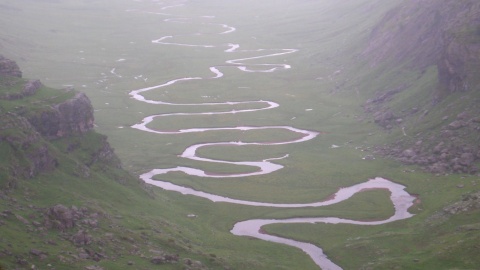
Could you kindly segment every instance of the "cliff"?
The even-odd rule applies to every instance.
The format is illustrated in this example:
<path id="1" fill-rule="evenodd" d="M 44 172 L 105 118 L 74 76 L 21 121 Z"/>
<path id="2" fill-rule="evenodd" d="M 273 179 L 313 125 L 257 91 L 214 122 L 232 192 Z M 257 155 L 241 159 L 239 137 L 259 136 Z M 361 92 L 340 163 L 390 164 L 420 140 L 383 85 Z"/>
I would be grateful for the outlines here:
<path id="1" fill-rule="evenodd" d="M 83 93 L 76 93 L 75 96 L 59 104 L 55 104 L 49 108 L 40 112 L 33 114 L 28 117 L 29 122 L 35 127 L 38 132 L 49 139 L 55 139 L 73 135 L 83 134 L 93 129 L 94 123 L 93 107 L 92 107 L 89 98 Z"/>
<path id="2" fill-rule="evenodd" d="M 382 82 L 383 87 L 376 90 L 372 98 L 365 103 L 365 111 L 370 114 L 375 122 L 389 132 L 394 142 L 379 148 L 377 153 L 394 157 L 406 163 L 419 165 L 430 172 L 441 173 L 453 172 L 464 173 L 474 173 L 478 171 L 477 165 L 480 158 L 480 142 L 478 137 L 480 109 L 478 105 L 480 98 L 480 2 L 473 0 L 444 0 L 440 1 L 426 0 L 408 0 L 389 12 L 373 29 L 370 35 L 368 44 L 361 55 L 367 60 L 378 82 L 388 77 L 388 83 Z M 397 72 L 388 74 L 394 68 Z"/>
<path id="3" fill-rule="evenodd" d="M 480 22 L 478 13 L 480 2 L 473 0 L 464 0 L 460 1 L 448 0 L 435 1 L 431 0 L 407 0 L 386 14 L 371 32 L 368 46 L 364 49 L 364 54 L 369 56 L 371 65 L 377 65 L 388 60 L 401 64 L 408 60 L 410 67 L 416 67 L 421 69 L 440 62 L 452 41 L 457 37 L 461 36 L 471 38 L 471 34 L 478 35 L 475 31 Z"/>
<path id="4" fill-rule="evenodd" d="M 40 173 L 51 172 L 65 159 L 58 152 L 58 147 L 52 144 L 63 142 L 70 147 L 64 153 L 69 154 L 80 146 L 78 137 L 93 137 L 94 143 L 90 142 L 93 146 L 85 147 L 81 150 L 88 150 L 88 154 L 83 153 L 81 158 L 77 165 L 77 174 L 85 177 L 89 176 L 89 168 L 97 163 L 107 163 L 116 168 L 120 168 L 120 162 L 107 141 L 105 136 L 93 133 L 94 119 L 93 108 L 88 98 L 84 93 L 80 93 L 70 90 L 61 90 L 51 89 L 42 85 L 39 80 L 22 80 L 20 70 L 15 62 L 1 57 L 0 62 L 0 141 L 2 145 L 3 173 L 5 180 L 4 186 L 8 188 L 15 188 L 18 179 L 32 178 Z"/>
<path id="5" fill-rule="evenodd" d="M 93 108 L 87 96 L 70 89 L 66 90 L 52 89 L 35 80 L 30 81 L 21 78 L 18 66 L 12 61 L 2 58 L 0 69 L 0 236 L 0 269 L 45 269 L 54 267 L 58 269 L 96 269 L 151 268 L 161 264 L 173 269 L 208 269 L 202 262 L 188 258 L 202 259 L 210 265 L 221 264 L 211 261 L 211 257 L 191 249 L 184 244 L 185 237 L 176 224 L 171 225 L 158 214 L 169 207 L 162 208 L 163 200 L 155 202 L 156 197 L 138 179 L 121 168 L 121 163 L 108 142 L 106 136 L 96 133 L 94 129 Z M 227 269 L 218 265 L 215 269 Z"/>

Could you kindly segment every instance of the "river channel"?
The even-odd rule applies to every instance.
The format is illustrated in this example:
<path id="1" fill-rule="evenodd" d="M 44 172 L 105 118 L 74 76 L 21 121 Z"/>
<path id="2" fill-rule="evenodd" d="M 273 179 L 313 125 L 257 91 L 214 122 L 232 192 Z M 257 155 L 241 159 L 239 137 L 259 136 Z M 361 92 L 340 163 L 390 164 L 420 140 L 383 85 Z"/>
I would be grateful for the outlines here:
<path id="1" fill-rule="evenodd" d="M 163 106 L 206 106 L 256 104 L 261 104 L 260 108 L 192 113 L 174 113 L 151 115 L 146 117 L 131 127 L 139 130 L 166 136 L 173 135 L 230 130 L 246 131 L 251 130 L 286 130 L 295 134 L 295 138 L 290 140 L 277 142 L 254 142 L 230 141 L 194 144 L 185 149 L 180 156 L 186 159 L 215 163 L 219 165 L 225 164 L 247 166 L 252 167 L 252 172 L 232 174 L 218 174 L 194 168 L 180 166 L 164 169 L 154 169 L 141 175 L 140 178 L 147 183 L 166 190 L 199 197 L 213 201 L 259 207 L 291 208 L 320 207 L 334 204 L 347 200 L 359 192 L 374 189 L 387 189 L 390 193 L 390 198 L 395 210 L 394 214 L 389 218 L 384 220 L 370 221 L 352 220 L 333 217 L 274 219 L 256 219 L 240 221 L 230 230 L 233 235 L 252 237 L 268 241 L 287 245 L 301 249 L 322 269 L 342 269 L 338 265 L 328 259 L 321 248 L 309 243 L 301 242 L 264 233 L 262 227 L 271 224 L 315 223 L 346 224 L 352 224 L 362 226 L 379 225 L 413 217 L 407 210 L 413 205 L 415 197 L 405 191 L 405 187 L 392 181 L 379 177 L 351 186 L 341 188 L 326 200 L 320 198 L 318 202 L 293 204 L 272 203 L 249 201 L 226 197 L 174 184 L 167 181 L 157 180 L 159 175 L 167 174 L 171 172 L 182 172 L 188 175 L 200 177 L 218 178 L 247 177 L 267 174 L 283 169 L 282 165 L 274 162 L 280 159 L 288 159 L 288 155 L 260 160 L 234 162 L 207 158 L 197 155 L 197 150 L 203 147 L 228 146 L 271 146 L 302 143 L 317 138 L 319 132 L 300 129 L 289 126 L 237 126 L 227 127 L 193 128 L 174 130 L 158 130 L 147 127 L 152 121 L 167 117 L 251 113 L 258 111 L 275 109 L 282 105 L 275 102 L 262 100 L 217 102 L 203 103 L 174 103 L 146 98 L 143 93 L 154 90 L 165 89 L 172 85 L 194 80 L 203 80 L 220 79 L 224 77 L 223 68 L 234 68 L 242 72 L 261 73 L 268 73 L 291 69 L 291 65 L 270 63 L 269 59 L 285 55 L 300 52 L 295 49 L 269 49 L 241 50 L 240 44 L 188 44 L 175 42 L 175 34 L 152 39 L 152 44 L 162 46 L 180 46 L 200 48 L 220 48 L 224 53 L 229 54 L 237 52 L 253 52 L 256 56 L 228 60 L 221 66 L 213 66 L 209 68 L 212 73 L 212 77 L 182 77 L 165 82 L 165 83 L 131 91 L 130 96 L 138 101 Z M 163 6 L 159 3 L 158 12 L 149 11 L 144 13 L 165 17 L 164 22 L 173 23 L 187 23 L 193 18 L 184 18 L 176 16 L 169 12 L 184 7 L 188 2 Z M 226 24 L 210 22 L 216 18 L 210 15 L 198 17 L 207 20 L 204 24 L 221 28 L 219 35 L 235 34 L 236 28 Z M 253 64 L 249 64 L 249 60 L 258 60 Z M 266 62 L 258 63 L 260 59 Z"/>

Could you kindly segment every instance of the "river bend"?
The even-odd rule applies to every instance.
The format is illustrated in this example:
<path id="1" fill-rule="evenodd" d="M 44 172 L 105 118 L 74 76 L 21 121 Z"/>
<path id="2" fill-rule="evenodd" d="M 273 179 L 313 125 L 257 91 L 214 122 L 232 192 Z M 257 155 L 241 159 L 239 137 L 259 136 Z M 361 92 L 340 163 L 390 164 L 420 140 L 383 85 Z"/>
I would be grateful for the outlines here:
<path id="1" fill-rule="evenodd" d="M 289 64 L 270 63 L 268 59 L 298 52 L 298 49 L 272 49 L 240 50 L 240 45 L 231 43 L 218 45 L 212 44 L 194 44 L 176 43 L 174 35 L 167 35 L 152 40 L 152 44 L 164 46 L 179 46 L 203 48 L 221 48 L 225 53 L 250 52 L 257 54 L 257 56 L 226 60 L 225 65 L 209 67 L 212 77 L 183 77 L 171 80 L 161 84 L 131 91 L 130 96 L 140 102 L 165 106 L 206 106 L 254 104 L 261 104 L 261 108 L 210 112 L 186 113 L 170 113 L 147 116 L 131 128 L 161 135 L 169 135 L 189 133 L 211 132 L 227 130 L 237 130 L 241 131 L 256 130 L 283 129 L 297 134 L 296 138 L 287 141 L 275 142 L 251 142 L 233 141 L 209 143 L 201 143 L 189 146 L 180 156 L 187 159 L 222 164 L 249 166 L 253 168 L 251 172 L 232 174 L 221 174 L 209 172 L 194 168 L 180 166 L 164 169 L 154 169 L 139 176 L 143 181 L 166 190 L 199 197 L 213 201 L 257 207 L 291 208 L 320 207 L 334 204 L 347 200 L 357 193 L 373 189 L 385 189 L 389 191 L 391 201 L 394 206 L 395 212 L 391 217 L 383 220 L 371 221 L 352 220 L 333 217 L 274 219 L 256 219 L 241 221 L 235 224 L 231 231 L 235 235 L 252 237 L 272 242 L 284 244 L 301 249 L 322 269 L 342 269 L 326 257 L 322 249 L 310 243 L 301 242 L 264 233 L 261 228 L 266 225 L 273 224 L 315 223 L 350 224 L 365 226 L 380 225 L 412 217 L 408 210 L 413 204 L 415 197 L 407 193 L 404 186 L 379 177 L 353 186 L 341 188 L 327 200 L 321 200 L 317 202 L 292 204 L 272 203 L 249 201 L 226 197 L 174 184 L 170 182 L 154 179 L 156 176 L 176 172 L 182 172 L 186 174 L 199 177 L 220 178 L 245 177 L 268 174 L 284 168 L 274 161 L 288 158 L 288 155 L 261 160 L 235 162 L 205 158 L 197 155 L 197 150 L 203 147 L 235 145 L 240 146 L 256 145 L 260 146 L 271 146 L 300 143 L 314 139 L 318 136 L 320 132 L 299 129 L 291 126 L 244 126 L 197 128 L 192 128 L 177 130 L 158 130 L 147 127 L 151 122 L 158 118 L 181 116 L 251 113 L 258 111 L 274 109 L 281 105 L 272 101 L 256 100 L 201 103 L 174 103 L 146 98 L 142 94 L 149 91 L 156 90 L 191 80 L 200 80 L 219 79 L 224 77 L 221 68 L 235 68 L 243 72 L 269 73 L 292 68 Z M 182 4 L 165 5 L 159 4 L 159 12 L 149 11 L 145 13 L 166 17 L 163 22 L 184 24 L 191 23 L 191 18 L 184 18 L 165 12 L 178 8 L 182 8 L 187 2 Z M 207 14 L 198 18 L 208 21 L 202 24 L 222 28 L 218 35 L 233 34 L 237 28 L 224 24 L 210 22 L 216 18 Z M 264 63 L 248 64 L 249 60 L 265 59 Z M 200 36 L 200 33 L 193 33 L 192 36 Z"/>

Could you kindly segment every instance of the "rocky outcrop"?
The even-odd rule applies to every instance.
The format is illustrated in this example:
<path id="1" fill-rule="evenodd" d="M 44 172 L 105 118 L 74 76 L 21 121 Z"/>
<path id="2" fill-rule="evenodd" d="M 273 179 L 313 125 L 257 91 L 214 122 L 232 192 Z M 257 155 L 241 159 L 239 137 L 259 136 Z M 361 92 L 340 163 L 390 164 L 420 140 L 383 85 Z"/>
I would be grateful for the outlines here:
<path id="1" fill-rule="evenodd" d="M 94 119 L 93 108 L 87 96 L 83 93 L 78 93 L 71 99 L 54 106 L 47 110 L 43 111 L 28 118 L 30 122 L 42 136 L 44 136 L 49 139 L 56 139 L 68 136 L 82 134 L 93 129 L 94 125 Z"/>
<path id="2" fill-rule="evenodd" d="M 431 216 L 427 220 L 427 224 L 431 225 L 444 222 L 453 216 L 458 215 L 464 213 L 470 213 L 474 211 L 478 211 L 480 208 L 480 192 L 475 192 L 463 195 L 461 199 L 445 207 Z M 462 225 L 457 227 L 457 231 L 464 230 L 480 230 L 480 224 L 476 223 L 478 224 Z M 459 185 L 458 188 L 462 188 Z"/>
<path id="3" fill-rule="evenodd" d="M 88 166 L 92 166 L 93 164 L 100 163 L 108 164 L 112 166 L 117 168 L 121 168 L 121 161 L 116 155 L 113 148 L 110 145 L 107 140 L 107 136 L 103 136 L 102 141 L 102 145 L 91 155 L 91 159 L 84 165 Z"/>
<path id="4" fill-rule="evenodd" d="M 22 77 L 22 73 L 19 68 L 19 67 L 15 62 L 0 55 L 0 75 L 18 77 Z"/>
<path id="5" fill-rule="evenodd" d="M 42 82 L 41 84 L 40 80 L 30 80 L 24 85 L 23 92 L 24 96 L 31 96 L 35 94 L 42 86 Z"/>
<path id="6" fill-rule="evenodd" d="M 72 236 L 71 240 L 75 246 L 82 246 L 91 244 L 92 240 L 92 237 L 87 231 L 83 230 L 79 230 L 77 233 Z"/>
<path id="7" fill-rule="evenodd" d="M 439 79 L 445 93 L 440 93 L 446 95 L 454 92 L 475 90 L 475 86 L 480 84 L 480 16 L 476 15 L 477 17 L 475 20 L 461 23 L 456 27 L 457 31 L 451 31 L 445 32 L 443 40 L 445 44 L 442 51 L 441 57 L 438 62 Z M 471 10 L 480 11 L 480 3 L 476 3 L 476 7 Z M 473 16 L 467 16 L 466 18 Z"/>
<path id="8" fill-rule="evenodd" d="M 10 175 L 14 178 L 31 178 L 39 173 L 54 170 L 58 163 L 56 158 L 51 153 L 47 144 L 42 137 L 30 123 L 26 118 L 12 113 L 6 113 L 4 114 L 0 114 L 0 143 L 5 143 L 12 149 Z"/>
<path id="9" fill-rule="evenodd" d="M 407 164 L 413 164 L 421 166 L 424 169 L 433 173 L 443 174 L 451 172 L 460 173 L 468 173 L 472 174 L 478 172 L 477 162 L 480 161 L 480 145 L 476 144 L 472 144 L 469 138 L 472 134 L 477 134 L 480 130 L 480 120 L 475 116 L 465 113 L 459 113 L 455 119 L 451 120 L 445 119 L 446 124 L 439 130 L 426 139 L 419 139 L 414 143 L 400 141 L 394 144 L 383 147 L 378 147 L 376 153 L 392 157 L 397 159 Z"/>
<path id="10" fill-rule="evenodd" d="M 62 231 L 73 228 L 76 224 L 76 222 L 85 215 L 84 210 L 79 210 L 75 207 L 69 208 L 63 205 L 56 205 L 47 209 L 45 215 L 45 219 L 44 224 L 46 228 L 52 229 L 56 229 Z"/>
<path id="11" fill-rule="evenodd" d="M 24 84 L 23 89 L 21 92 L 11 92 L 0 95 L 0 99 L 11 100 L 16 100 L 21 99 L 25 97 L 34 95 L 42 86 L 41 82 L 38 80 L 31 80 Z"/>
<path id="12" fill-rule="evenodd" d="M 48 90 L 37 80 L 27 81 L 21 78 L 11 77 L 17 73 L 18 66 L 12 61 L 2 58 L 3 68 L 6 76 L 0 77 L 0 142 L 6 143 L 11 151 L 10 163 L 0 164 L 0 168 L 7 171 L 8 179 L 3 179 L 2 186 L 10 189 L 16 187 L 18 179 L 25 179 L 32 178 L 40 173 L 53 171 L 60 163 L 53 151 L 54 146 L 49 143 L 53 140 L 63 140 L 68 146 L 64 154 L 74 154 L 78 157 L 71 160 L 77 165 L 72 174 L 86 178 L 90 177 L 90 167 L 96 164 L 102 166 L 121 168 L 121 164 L 107 140 L 107 137 L 93 132 L 89 134 L 90 142 L 83 141 L 85 134 L 93 130 L 94 126 L 94 112 L 89 98 L 83 93 L 76 93 L 72 90 L 64 91 L 59 90 L 57 95 L 52 90 L 50 96 L 35 100 L 35 96 L 40 92 Z M 10 105 L 13 100 L 15 106 Z"/>
<path id="13" fill-rule="evenodd" d="M 179 258 L 179 256 L 178 255 L 164 254 L 165 255 L 155 257 L 150 260 L 152 264 L 165 264 L 174 263 L 178 262 Z"/>
<path id="14" fill-rule="evenodd" d="M 396 64 L 408 63 L 408 66 L 421 71 L 435 64 L 438 68 L 440 86 L 435 98 L 439 99 L 452 92 L 472 90 L 480 83 L 480 14 L 480 2 L 473 0 L 458 1 L 454 0 L 431 1 L 419 0 L 409 0 L 389 12 L 371 33 L 370 41 L 363 53 L 364 57 L 368 58 L 372 67 L 390 61 Z"/>
<path id="15" fill-rule="evenodd" d="M 375 66 L 382 62 L 392 60 L 398 63 L 403 63 L 410 60 L 410 66 L 422 69 L 431 65 L 438 63 L 450 45 L 452 40 L 452 33 L 456 33 L 463 32 L 466 27 L 473 30 L 478 22 L 478 12 L 480 9 L 480 3 L 475 0 L 466 0 L 462 1 L 454 0 L 443 0 L 439 1 L 425 0 L 408 0 L 403 2 L 400 6 L 388 12 L 372 31 L 370 37 L 370 41 L 363 53 L 370 61 L 371 65 Z M 456 51 L 453 45 L 451 52 Z"/>
<path id="16" fill-rule="evenodd" d="M 376 124 L 390 131 L 396 130 L 405 137 L 390 145 L 379 149 L 377 153 L 393 157 L 405 163 L 418 165 L 429 171 L 437 173 L 475 173 L 479 170 L 476 165 L 480 159 L 478 135 L 480 127 L 474 116 L 480 114 L 480 108 L 474 100 L 480 90 L 480 2 L 475 0 L 458 1 L 454 0 L 408 0 L 402 2 L 398 7 L 390 11 L 371 32 L 369 44 L 363 52 L 363 56 L 368 59 L 372 67 L 401 66 L 416 74 L 417 78 L 412 75 L 412 84 L 404 86 L 391 85 L 377 91 L 376 95 L 364 104 L 365 111 L 370 114 Z M 416 86 L 427 81 L 431 81 L 429 88 Z M 425 126 L 427 130 L 419 130 L 408 125 Z M 465 100 L 448 100 L 455 92 L 456 98 Z M 408 93 L 396 99 L 405 89 Z M 409 134 L 410 130 L 415 130 L 416 134 Z M 438 105 L 444 101 L 443 108 Z M 417 101 L 415 95 L 420 96 Z"/>

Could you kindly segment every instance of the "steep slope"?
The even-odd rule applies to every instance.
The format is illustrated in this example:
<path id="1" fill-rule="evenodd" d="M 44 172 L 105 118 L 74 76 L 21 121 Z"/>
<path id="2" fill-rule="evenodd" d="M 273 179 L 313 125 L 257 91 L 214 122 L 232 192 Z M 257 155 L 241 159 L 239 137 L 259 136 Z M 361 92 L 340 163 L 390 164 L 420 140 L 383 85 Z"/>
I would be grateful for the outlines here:
<path id="1" fill-rule="evenodd" d="M 20 70 L 14 61 L 0 57 L 0 269 L 119 269 L 127 267 L 149 268 L 159 264 L 166 269 L 197 269 L 218 268 L 221 264 L 209 256 L 191 250 L 192 245 L 178 232 L 179 228 L 158 216 L 158 198 L 144 187 L 132 176 L 121 168 L 120 162 L 104 136 L 94 131 L 93 109 L 87 96 L 71 89 L 59 90 L 45 87 L 38 81 L 22 80 Z"/>
<path id="2" fill-rule="evenodd" d="M 478 171 L 478 162 L 480 158 L 479 114 L 480 86 L 480 3 L 471 0 L 457 1 L 413 1 L 406 1 L 398 7 L 390 11 L 372 31 L 369 43 L 362 55 L 367 58 L 377 82 L 388 78 L 389 82 L 383 84 L 365 104 L 366 111 L 372 114 L 375 122 L 391 132 L 394 143 L 380 150 L 380 153 L 390 155 L 406 163 L 419 165 L 430 171 L 438 173 L 454 172 L 465 173 L 474 173 Z M 401 83 L 394 77 L 402 77 Z"/>

